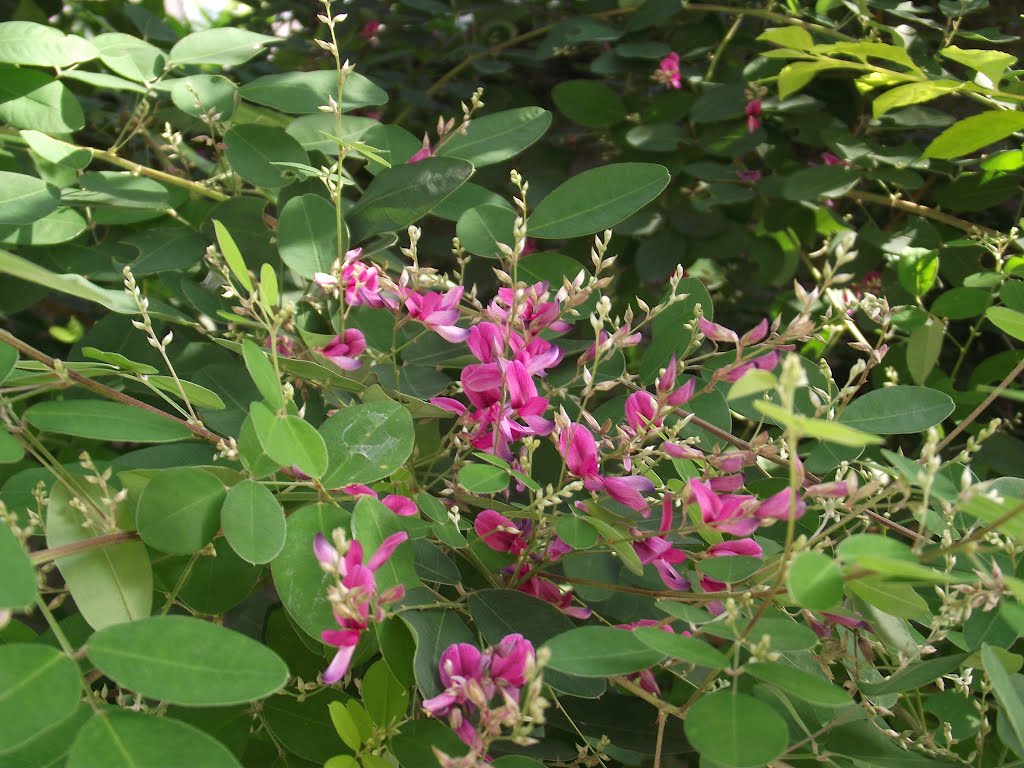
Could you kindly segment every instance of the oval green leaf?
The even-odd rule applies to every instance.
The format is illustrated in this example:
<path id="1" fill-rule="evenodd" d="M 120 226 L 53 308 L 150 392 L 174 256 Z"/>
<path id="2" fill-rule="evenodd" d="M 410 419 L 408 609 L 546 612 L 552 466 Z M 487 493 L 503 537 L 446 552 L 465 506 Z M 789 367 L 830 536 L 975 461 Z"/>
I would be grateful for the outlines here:
<path id="1" fill-rule="evenodd" d="M 547 130 L 553 117 L 550 112 L 539 107 L 532 106 L 503 111 L 473 119 L 464 134 L 454 133 L 437 150 L 437 155 L 465 160 L 477 168 L 502 162 L 518 154 L 536 142 Z"/>
<path id="2" fill-rule="evenodd" d="M 752 697 L 729 689 L 703 696 L 690 708 L 684 723 L 687 739 L 702 757 L 728 768 L 761 768 L 777 758 L 786 750 L 788 742 L 788 729 L 785 721 L 770 705 Z"/>
<path id="3" fill-rule="evenodd" d="M 800 606 L 814 610 L 827 610 L 836 606 L 843 598 L 843 580 L 841 568 L 828 556 L 819 552 L 804 552 L 794 559 L 787 574 L 787 585 L 790 593 Z"/>
<path id="4" fill-rule="evenodd" d="M 241 764 L 229 749 L 207 733 L 193 726 L 172 718 L 121 710 L 97 715 L 82 728 L 71 747 L 67 768 L 163 768 L 171 763 L 206 768 L 241 768 Z"/>
<path id="5" fill-rule="evenodd" d="M 337 255 L 337 236 L 334 206 L 323 197 L 313 194 L 305 194 L 289 199 L 283 208 L 278 221 L 277 247 L 283 262 L 301 276 L 311 280 L 317 272 L 329 273 Z"/>
<path id="6" fill-rule="evenodd" d="M 281 40 L 275 37 L 260 34 L 234 27 L 223 27 L 203 30 L 186 35 L 173 46 L 169 55 L 169 63 L 173 66 L 208 64 L 215 64 L 225 66 L 234 66 L 246 62 L 265 47 Z"/>
<path id="7" fill-rule="evenodd" d="M 22 611 L 34 601 L 36 594 L 36 573 L 22 544 L 7 525 L 0 525 L 0 609 Z M 0 433 L 1 437 L 7 433 Z"/>
<path id="8" fill-rule="evenodd" d="M 831 707 L 842 707 L 852 703 L 849 694 L 841 688 L 818 676 L 784 664 L 771 662 L 759 662 L 755 664 L 748 664 L 745 668 L 747 674 L 761 681 L 775 686 L 790 695 L 818 706 Z"/>
<path id="9" fill-rule="evenodd" d="M 228 491 L 221 510 L 221 525 L 224 535 L 233 549 L 247 562 L 257 564 L 270 562 L 279 554 L 284 545 L 286 537 L 286 521 L 283 509 L 272 492 L 258 482 L 251 480 L 243 480 Z"/>
<path id="10" fill-rule="evenodd" d="M 12 643 L 0 645 L 0 755 L 13 751 L 32 740 L 42 731 L 72 716 L 77 709 L 81 693 L 79 671 L 75 663 L 58 650 L 46 645 Z"/>
<path id="11" fill-rule="evenodd" d="M 307 164 L 308 155 L 299 142 L 280 128 L 268 125 L 244 124 L 232 127 L 224 136 L 226 147 L 225 155 L 234 172 L 244 180 L 256 186 L 271 188 L 281 187 L 288 183 L 284 168 L 274 163 L 292 163 Z"/>
<path id="12" fill-rule="evenodd" d="M 178 467 L 161 471 L 146 486 L 138 502 L 136 521 L 140 536 L 147 545 L 160 551 L 175 554 L 190 554 L 201 549 L 211 541 L 220 527 L 220 512 L 225 496 L 225 487 L 221 480 L 214 475 L 201 469 L 189 467 Z"/>
<path id="13" fill-rule="evenodd" d="M 354 405 L 343 409 L 325 421 L 318 430 L 327 448 L 329 459 L 328 468 L 322 480 L 325 486 L 333 488 L 355 483 L 367 484 L 388 476 L 397 470 L 411 455 L 415 438 L 412 416 L 404 406 L 389 400 L 382 401 Z"/>
<path id="14" fill-rule="evenodd" d="M 27 421 L 35 427 L 45 432 L 82 437 L 106 441 L 152 443 L 170 442 L 189 439 L 193 435 L 185 424 L 173 418 L 124 404 L 90 399 L 42 402 L 29 407 L 23 414 Z"/>
<path id="15" fill-rule="evenodd" d="M 874 390 L 854 400 L 840 416 L 840 422 L 863 431 L 879 434 L 908 434 L 922 432 L 940 423 L 953 412 L 955 406 L 952 399 L 944 393 L 924 387 L 901 385 Z"/>
<path id="16" fill-rule="evenodd" d="M 60 201 L 60 194 L 57 188 L 36 177 L 7 171 L 0 171 L 0 225 L 27 225 L 48 215 L 56 209 Z"/>
<path id="17" fill-rule="evenodd" d="M 662 661 L 665 656 L 662 652 L 651 648 L 636 637 L 629 630 L 602 626 L 589 626 L 574 629 L 554 637 L 546 644 L 551 654 L 550 668 L 559 671 L 583 677 L 604 677 L 629 674 L 646 669 Z"/>
<path id="18" fill-rule="evenodd" d="M 552 89 L 551 96 L 555 104 L 562 113 L 573 122 L 592 128 L 606 128 L 623 121 L 627 113 L 626 107 L 621 97 L 611 88 L 600 81 L 579 79 L 560 82 Z"/>
<path id="19" fill-rule="evenodd" d="M 87 652 L 91 661 L 119 685 L 148 697 L 186 706 L 222 706 L 245 703 L 267 697 L 282 687 L 288 678 L 288 667 L 271 649 L 238 632 L 196 618 L 183 616 L 155 616 L 143 620 L 109 627 L 93 635 L 88 641 Z"/>
<path id="20" fill-rule="evenodd" d="M 728 658 L 722 653 L 707 643 L 695 638 L 673 633 L 654 627 L 640 627 L 633 630 L 634 635 L 649 647 L 674 659 L 714 669 L 725 669 L 730 666 Z"/>
<path id="21" fill-rule="evenodd" d="M 670 179 L 669 171 L 660 165 L 643 163 L 620 163 L 584 171 L 560 185 L 543 199 L 529 219 L 528 228 L 530 236 L 542 239 L 560 239 L 592 234 L 611 227 L 647 205 L 665 189 Z"/>

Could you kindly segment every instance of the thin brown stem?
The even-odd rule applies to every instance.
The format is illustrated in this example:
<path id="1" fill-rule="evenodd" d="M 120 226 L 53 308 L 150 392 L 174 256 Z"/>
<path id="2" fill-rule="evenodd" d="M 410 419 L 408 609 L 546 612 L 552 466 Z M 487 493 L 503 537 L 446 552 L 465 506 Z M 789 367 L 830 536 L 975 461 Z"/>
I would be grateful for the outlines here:
<path id="1" fill-rule="evenodd" d="M 57 375 L 65 376 L 77 384 L 106 398 L 153 413 L 182 425 L 199 438 L 218 444 L 223 440 L 220 436 L 203 427 L 178 418 L 162 410 L 102 384 L 67 368 L 63 368 Z M 0 341 L 16 349 L 23 354 L 45 365 L 52 371 L 56 372 L 57 366 L 56 360 L 6 331 L 0 328 Z"/>
<path id="2" fill-rule="evenodd" d="M 937 452 L 942 450 L 980 416 L 991 404 L 1024 370 L 1024 358 L 1014 368 L 986 398 L 937 445 Z"/>
<path id="3" fill-rule="evenodd" d="M 41 550 L 31 553 L 30 558 L 34 565 L 40 565 L 60 558 L 126 542 L 138 540 L 140 536 L 135 532 L 116 532 L 118 533 L 107 534 L 59 546 Z"/>

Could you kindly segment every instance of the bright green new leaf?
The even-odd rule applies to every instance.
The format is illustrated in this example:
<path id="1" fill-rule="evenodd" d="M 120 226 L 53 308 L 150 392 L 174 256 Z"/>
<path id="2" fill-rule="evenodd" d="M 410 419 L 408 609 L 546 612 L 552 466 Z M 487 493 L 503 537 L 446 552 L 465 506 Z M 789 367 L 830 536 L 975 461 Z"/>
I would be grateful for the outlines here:
<path id="1" fill-rule="evenodd" d="M 76 35 L 66 35 L 56 27 L 27 21 L 8 21 L 0 24 L 0 62 L 21 65 L 64 68 L 76 63 L 86 62 L 96 58 L 100 53 L 92 43 Z"/>
<path id="2" fill-rule="evenodd" d="M 787 27 L 771 28 L 766 30 L 758 36 L 756 40 L 772 43 L 781 47 L 803 51 L 809 50 L 815 44 L 809 32 L 799 26 L 785 26 Z"/>
<path id="3" fill-rule="evenodd" d="M 1003 74 L 1017 62 L 1017 57 L 1003 51 L 983 49 L 963 49 L 955 45 L 940 49 L 939 54 L 945 58 L 955 61 L 981 73 L 994 84 L 998 84 L 1002 78 Z"/>
<path id="4" fill-rule="evenodd" d="M 321 477 L 328 468 L 328 453 L 324 440 L 313 426 L 300 417 L 292 415 L 278 416 L 265 405 L 254 401 L 250 406 L 250 416 L 259 442 L 265 454 L 282 466 L 289 467 L 293 466 L 311 477 Z"/>
<path id="5" fill-rule="evenodd" d="M 213 223 L 219 248 L 231 271 L 242 286 L 251 293 L 254 288 L 242 254 L 228 230 L 220 221 L 214 219 Z"/>
<path id="6" fill-rule="evenodd" d="M 287 680 L 288 670 L 284 662 L 268 647 L 240 633 L 198 618 L 183 616 L 155 616 L 143 620 L 112 626 L 98 632 L 89 639 L 86 649 L 90 660 L 119 685 L 148 697 L 186 706 L 222 706 L 245 703 L 267 697 L 281 688 Z"/>
<path id="7" fill-rule="evenodd" d="M 961 119 L 945 130 L 928 145 L 924 152 L 925 157 L 940 159 L 952 159 L 969 154 L 1008 137 L 1018 131 L 1024 130 L 1024 113 L 1013 111 L 988 111 Z"/>
<path id="8" fill-rule="evenodd" d="M 78 99 L 66 85 L 44 72 L 38 70 L 0 65 L 0 120 L 15 128 L 38 130 L 50 134 L 66 134 L 82 129 L 85 124 L 84 112 Z"/>
<path id="9" fill-rule="evenodd" d="M 990 307 L 985 313 L 986 318 L 995 326 L 1018 341 L 1024 341 L 1024 313 L 1004 306 L 998 306 L 996 307 Z"/>
<path id="10" fill-rule="evenodd" d="M 49 162 L 78 170 L 83 169 L 88 166 L 92 159 L 92 151 L 55 138 L 36 130 L 23 130 L 19 132 L 33 152 Z"/>
<path id="11" fill-rule="evenodd" d="M 131 35 L 113 32 L 96 35 L 91 41 L 98 51 L 100 60 L 110 69 L 119 75 L 136 82 L 147 82 L 155 80 L 163 71 L 166 64 L 166 54 L 154 45 Z"/>
<path id="12" fill-rule="evenodd" d="M 342 703 L 335 701 L 328 705 L 331 720 L 341 740 L 353 751 L 359 751 L 362 741 L 357 726 L 350 713 Z"/>
<path id="13" fill-rule="evenodd" d="M 377 726 L 387 726 L 405 716 L 408 710 L 409 692 L 396 678 L 385 661 L 379 660 L 373 664 L 363 677 L 363 702 L 369 715 Z"/>
<path id="14" fill-rule="evenodd" d="M 889 89 L 874 99 L 872 103 L 873 115 L 876 119 L 893 110 L 929 101 L 965 87 L 965 83 L 949 80 L 930 80 L 919 82 L 915 82 Z"/>

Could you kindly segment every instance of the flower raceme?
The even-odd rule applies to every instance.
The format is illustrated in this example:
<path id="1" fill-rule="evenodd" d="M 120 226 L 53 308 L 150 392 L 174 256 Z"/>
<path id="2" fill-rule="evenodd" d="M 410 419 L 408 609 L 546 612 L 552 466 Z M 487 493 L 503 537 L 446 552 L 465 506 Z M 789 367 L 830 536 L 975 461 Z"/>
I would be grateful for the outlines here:
<path id="1" fill-rule="evenodd" d="M 321 636 L 324 643 L 339 649 L 322 676 L 323 683 L 329 685 L 341 680 L 345 675 L 362 634 L 372 622 L 382 621 L 385 617 L 385 607 L 404 598 L 404 587 L 398 585 L 378 594 L 375 573 L 392 555 L 399 545 L 409 537 L 407 533 L 399 532 L 387 537 L 365 563 L 362 545 L 358 540 L 348 540 L 343 529 L 338 528 L 332 532 L 333 546 L 323 534 L 316 534 L 313 543 L 313 551 L 323 570 L 335 577 L 335 583 L 328 588 L 328 597 L 339 629 L 324 630 Z"/>
<path id="2" fill-rule="evenodd" d="M 654 492 L 654 484 L 648 478 L 637 476 L 616 477 L 599 474 L 598 446 L 593 434 L 582 424 L 575 423 L 562 430 L 559 436 L 559 449 L 569 472 L 584 481 L 585 488 L 592 491 L 603 491 L 617 501 L 649 517 L 649 505 L 644 495 Z"/>
<path id="3" fill-rule="evenodd" d="M 354 371 L 361 367 L 362 363 L 358 358 L 364 353 L 367 347 L 365 336 L 361 331 L 355 328 L 348 328 L 342 333 L 337 336 L 320 350 L 321 354 L 340 368 L 347 371 Z"/>

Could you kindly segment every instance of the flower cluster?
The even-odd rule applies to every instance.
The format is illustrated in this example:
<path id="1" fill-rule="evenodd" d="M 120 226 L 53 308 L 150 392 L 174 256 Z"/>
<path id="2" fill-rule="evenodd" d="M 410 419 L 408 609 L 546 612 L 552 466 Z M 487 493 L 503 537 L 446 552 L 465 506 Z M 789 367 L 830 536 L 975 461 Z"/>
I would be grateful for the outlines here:
<path id="1" fill-rule="evenodd" d="M 672 51 L 660 60 L 659 66 L 654 72 L 651 77 L 652 80 L 669 88 L 678 89 L 682 88 L 680 66 L 680 57 L 677 52 Z"/>
<path id="2" fill-rule="evenodd" d="M 336 578 L 328 590 L 328 597 L 339 629 L 325 630 L 321 636 L 325 644 L 338 648 L 336 655 L 322 676 L 323 682 L 329 685 L 341 680 L 347 672 L 356 647 L 363 633 L 372 623 L 384 620 L 386 606 L 402 599 L 406 593 L 400 584 L 379 594 L 374 574 L 391 556 L 400 544 L 409 537 L 405 532 L 396 533 L 386 538 L 364 565 L 363 545 L 357 540 L 349 540 L 341 528 L 332 531 L 333 546 L 322 533 L 314 536 L 313 551 L 323 570 Z"/>
<path id="3" fill-rule="evenodd" d="M 462 643 L 451 645 L 442 653 L 439 663 L 439 677 L 444 690 L 439 694 L 423 702 L 423 709 L 432 717 L 445 718 L 462 741 L 469 746 L 474 757 L 485 757 L 490 744 L 502 736 L 503 731 L 509 730 L 514 741 L 521 744 L 532 743 L 527 734 L 533 725 L 544 723 L 543 713 L 548 703 L 540 696 L 541 684 L 540 666 L 533 645 L 520 634 L 509 634 L 497 644 L 482 651 L 473 645 Z"/>

